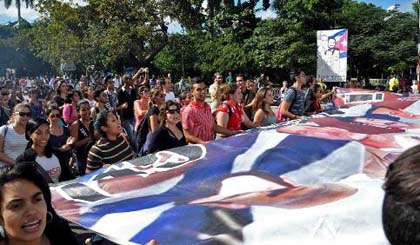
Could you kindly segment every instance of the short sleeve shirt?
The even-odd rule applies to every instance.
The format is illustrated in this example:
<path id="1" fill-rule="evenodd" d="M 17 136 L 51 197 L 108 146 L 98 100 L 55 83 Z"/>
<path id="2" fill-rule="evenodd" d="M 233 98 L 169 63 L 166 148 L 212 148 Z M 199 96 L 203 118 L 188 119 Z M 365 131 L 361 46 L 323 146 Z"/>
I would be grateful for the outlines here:
<path id="1" fill-rule="evenodd" d="M 190 131 L 195 136 L 204 141 L 210 141 L 214 139 L 214 118 L 211 112 L 210 106 L 204 102 L 203 106 L 197 103 L 193 100 L 182 112 L 182 124 L 183 128 Z"/>
<path id="2" fill-rule="evenodd" d="M 53 182 L 56 183 L 58 183 L 61 172 L 61 166 L 60 166 L 58 158 L 53 154 L 50 158 L 48 158 L 44 156 L 37 156 L 35 160 L 48 174 Z"/>
<path id="3" fill-rule="evenodd" d="M 220 105 L 216 111 L 219 112 L 224 112 L 230 114 L 231 112 L 231 114 L 228 121 L 227 128 L 227 129 L 235 131 L 239 131 L 242 129 L 241 126 L 243 111 L 242 107 L 240 104 L 236 104 L 232 102 L 229 100 L 227 100 Z"/>
<path id="4" fill-rule="evenodd" d="M 24 134 L 18 134 L 11 125 L 5 125 L 1 127 L 0 128 L 0 134 L 3 138 L 6 133 L 6 137 L 4 139 L 4 147 L 3 151 L 6 155 L 12 159 L 15 159 L 24 152 L 28 142 L 26 139 Z M 7 163 L 4 163 L 0 161 L 0 166 L 2 166 Z M 7 135 L 6 132 L 6 126 L 7 128 Z"/>
<path id="5" fill-rule="evenodd" d="M 291 108 L 289 108 L 289 112 L 290 112 L 295 115 L 299 115 L 299 116 L 303 115 L 304 110 L 305 94 L 299 89 L 294 89 L 290 88 L 285 92 L 284 99 L 285 101 L 291 104 Z"/>
<path id="6" fill-rule="evenodd" d="M 171 90 L 171 92 L 166 93 L 165 97 L 165 101 L 175 101 L 176 99 L 174 94 Z"/>

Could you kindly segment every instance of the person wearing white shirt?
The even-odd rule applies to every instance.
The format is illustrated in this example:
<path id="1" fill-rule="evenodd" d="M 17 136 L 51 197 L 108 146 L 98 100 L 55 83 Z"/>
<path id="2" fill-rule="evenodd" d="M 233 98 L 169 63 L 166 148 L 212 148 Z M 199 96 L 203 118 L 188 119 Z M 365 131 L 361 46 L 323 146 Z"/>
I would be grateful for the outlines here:
<path id="1" fill-rule="evenodd" d="M 165 94 L 165 101 L 174 101 L 176 100 L 174 92 L 172 91 L 173 89 L 173 84 L 170 78 L 168 77 L 166 77 L 163 81 L 162 87 Z"/>

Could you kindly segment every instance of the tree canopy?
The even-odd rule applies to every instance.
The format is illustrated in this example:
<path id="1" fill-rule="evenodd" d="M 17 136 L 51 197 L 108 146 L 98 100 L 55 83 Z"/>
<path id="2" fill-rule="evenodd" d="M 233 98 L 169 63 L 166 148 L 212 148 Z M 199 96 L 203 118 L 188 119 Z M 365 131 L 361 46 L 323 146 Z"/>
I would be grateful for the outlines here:
<path id="1" fill-rule="evenodd" d="M 27 47 L 38 57 L 57 68 L 61 63 L 74 62 L 82 72 L 88 65 L 93 65 L 97 68 L 122 72 L 126 67 L 152 66 L 163 73 L 168 72 L 177 75 L 208 75 L 216 72 L 233 71 L 251 74 L 262 72 L 270 72 L 274 74 L 286 74 L 290 70 L 297 67 L 303 67 L 310 73 L 316 73 L 316 30 L 348 28 L 349 32 L 349 49 L 348 70 L 351 76 L 359 75 L 376 77 L 393 72 L 407 72 L 416 65 L 417 53 L 416 49 L 417 17 L 410 13 L 388 13 L 383 9 L 373 5 L 349 0 L 277 0 L 271 1 L 245 0 L 240 1 L 226 0 L 143 0 L 139 1 L 125 0 L 88 0 L 87 6 L 77 6 L 55 0 L 38 0 L 36 8 L 43 16 L 30 27 L 19 31 L 19 47 Z M 263 19 L 258 17 L 258 12 L 268 8 L 276 14 L 275 18 Z M 175 22 L 181 27 L 170 32 L 169 26 Z"/>

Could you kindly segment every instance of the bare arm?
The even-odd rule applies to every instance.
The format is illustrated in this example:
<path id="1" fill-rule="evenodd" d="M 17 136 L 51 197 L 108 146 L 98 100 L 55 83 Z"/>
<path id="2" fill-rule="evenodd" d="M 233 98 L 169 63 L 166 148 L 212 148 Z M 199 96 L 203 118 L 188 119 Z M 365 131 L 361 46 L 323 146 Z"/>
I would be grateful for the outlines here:
<path id="1" fill-rule="evenodd" d="M 242 112 L 242 121 L 245 125 L 248 128 L 252 128 L 256 127 L 254 123 L 249 119 L 247 115 L 244 111 L 243 109 Z"/>
<path id="2" fill-rule="evenodd" d="M 159 129 L 158 120 L 158 116 L 156 115 L 151 115 L 149 119 L 150 121 L 150 123 L 151 131 L 154 132 L 158 129 Z"/>
<path id="3" fill-rule="evenodd" d="M 220 126 L 216 124 L 214 124 L 214 131 L 219 134 L 221 134 L 227 136 L 231 136 L 241 132 L 242 131 L 233 131 L 226 128 Z"/>
<path id="4" fill-rule="evenodd" d="M 217 125 L 221 126 L 222 127 L 226 128 L 229 120 L 229 116 L 228 113 L 222 111 L 218 111 L 216 114 L 216 121 Z"/>
<path id="5" fill-rule="evenodd" d="M 138 99 L 136 102 L 135 100 L 134 106 L 134 110 L 137 115 L 144 117 L 146 114 L 148 110 L 149 109 L 143 110 L 141 107 L 140 102 Z"/>
<path id="6" fill-rule="evenodd" d="M 132 78 L 133 80 L 137 80 L 144 71 L 143 68 L 140 68 L 137 72 Z"/>
<path id="7" fill-rule="evenodd" d="M 184 135 L 188 142 L 190 143 L 205 144 L 206 142 L 200 139 L 194 135 L 193 135 L 191 131 L 187 129 L 182 130 L 184 131 Z"/>
<path id="8" fill-rule="evenodd" d="M 254 117 L 254 122 L 253 122 L 255 126 L 260 126 L 266 115 L 265 114 L 263 110 L 262 109 L 258 109 L 255 114 Z"/>
<path id="9" fill-rule="evenodd" d="M 226 129 L 229 120 L 229 116 L 228 113 L 222 111 L 218 111 L 216 114 L 216 124 L 222 128 Z M 220 136 L 230 136 L 228 135 L 220 134 Z"/>
<path id="10" fill-rule="evenodd" d="M 0 139 L 0 161 L 11 164 L 14 164 L 15 162 L 15 160 L 11 158 L 7 155 L 4 152 L 4 138 L 1 134 Z"/>
<path id="11" fill-rule="evenodd" d="M 294 113 L 289 112 L 289 109 L 291 105 L 291 103 L 290 103 L 285 100 L 283 100 L 280 106 L 280 111 L 283 116 L 291 119 L 297 119 L 302 117 L 292 114 Z"/>
<path id="12" fill-rule="evenodd" d="M 75 148 L 77 148 L 86 144 L 89 142 L 89 137 L 86 138 L 82 140 L 79 140 L 78 137 L 79 126 L 78 121 L 75 121 L 71 126 L 70 131 L 70 135 L 75 138 L 75 142 L 73 144 Z"/>

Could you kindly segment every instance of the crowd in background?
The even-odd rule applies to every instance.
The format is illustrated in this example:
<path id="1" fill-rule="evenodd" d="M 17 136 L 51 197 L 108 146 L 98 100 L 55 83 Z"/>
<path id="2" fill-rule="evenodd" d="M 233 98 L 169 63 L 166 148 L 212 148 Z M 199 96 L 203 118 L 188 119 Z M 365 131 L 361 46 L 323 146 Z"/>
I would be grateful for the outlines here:
<path id="1" fill-rule="evenodd" d="M 74 178 L 109 165 L 159 151 L 194 143 L 204 144 L 210 141 L 225 138 L 255 127 L 263 127 L 287 120 L 293 120 L 325 111 L 336 92 L 336 87 L 327 88 L 326 84 L 298 69 L 292 76 L 291 82 L 285 81 L 276 89 L 271 82 L 262 76 L 255 79 L 229 72 L 226 77 L 221 73 L 215 73 L 210 83 L 198 77 L 187 79 L 182 78 L 174 87 L 170 74 L 158 79 L 149 76 L 148 68 L 140 68 L 136 74 L 118 77 L 109 75 L 95 79 L 82 78 L 77 82 L 59 77 L 48 79 L 44 77 L 33 81 L 24 79 L 7 81 L 2 81 L 0 100 L 0 165 L 13 170 L 1 176 L 0 180 L 11 173 L 16 177 L 5 180 L 0 185 L 4 185 L 16 179 L 27 179 L 16 183 L 28 189 L 28 196 L 41 190 L 43 199 L 47 206 L 42 212 L 48 212 L 47 218 L 60 223 L 57 227 L 63 227 L 59 232 L 69 238 L 70 244 L 74 241 L 65 222 L 58 217 L 50 206 L 50 194 L 42 181 L 49 183 L 56 183 Z M 383 88 L 375 88 L 404 94 L 411 93 L 418 93 L 417 83 L 409 83 L 399 76 L 391 76 Z M 375 89 L 366 81 L 358 82 L 348 81 L 347 87 Z M 94 245 L 103 238 L 94 235 L 89 242 Z M 51 234 L 49 240 L 60 239 Z M 46 220 L 42 219 L 40 224 L 46 226 Z M 38 172 L 34 175 L 27 175 L 34 170 Z M 24 191 L 15 195 L 26 195 Z M 48 225 L 46 230 L 55 229 Z"/>
<path id="2" fill-rule="evenodd" d="M 225 76 L 221 73 L 215 73 L 211 82 L 196 77 L 189 79 L 182 78 L 174 85 L 170 74 L 161 78 L 150 77 L 148 68 L 142 68 L 132 75 L 115 76 L 83 77 L 77 81 L 59 77 L 2 81 L 0 116 L 0 164 L 5 165 L 12 164 L 18 161 L 35 161 L 48 173 L 49 181 L 56 182 L 73 178 L 107 165 L 155 152 L 192 143 L 203 143 L 237 134 L 247 129 L 274 124 L 286 120 L 292 120 L 324 111 L 336 92 L 336 87 L 328 88 L 325 83 L 305 74 L 304 70 L 296 70 L 290 81 L 283 81 L 280 86 L 275 86 L 263 75 L 256 78 L 248 78 L 243 75 L 230 72 Z M 417 84 L 408 84 L 403 78 L 392 75 L 385 86 L 390 91 L 403 93 L 417 91 Z M 351 81 L 347 82 L 347 87 L 357 87 L 373 88 L 368 81 L 363 80 L 358 82 Z"/>

